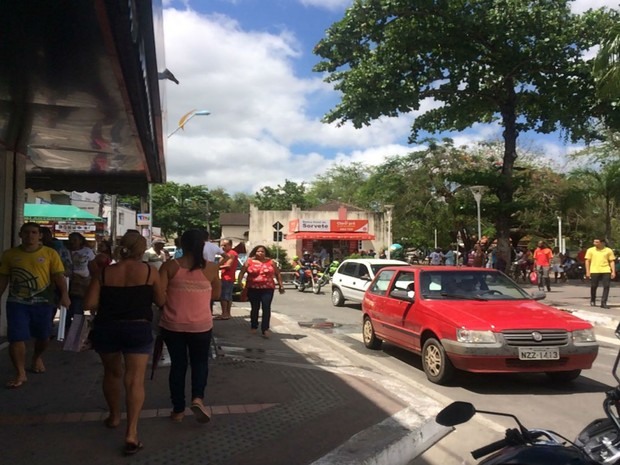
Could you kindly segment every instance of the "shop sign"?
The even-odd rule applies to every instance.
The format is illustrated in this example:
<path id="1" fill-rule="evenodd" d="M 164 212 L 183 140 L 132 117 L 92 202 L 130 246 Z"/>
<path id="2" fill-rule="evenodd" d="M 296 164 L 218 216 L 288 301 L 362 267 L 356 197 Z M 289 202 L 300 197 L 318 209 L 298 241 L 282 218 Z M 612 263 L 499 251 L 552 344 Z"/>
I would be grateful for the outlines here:
<path id="1" fill-rule="evenodd" d="M 319 220 L 299 219 L 299 223 L 298 232 L 330 232 L 330 220 Z"/>
<path id="2" fill-rule="evenodd" d="M 149 213 L 137 213 L 137 225 L 143 226 L 146 225 L 150 225 L 151 223 L 151 214 Z"/>
<path id="3" fill-rule="evenodd" d="M 368 220 L 354 219 L 356 220 L 330 220 L 330 232 L 347 232 L 368 233 L 369 229 Z"/>
<path id="4" fill-rule="evenodd" d="M 289 220 L 289 233 L 299 232 L 299 219 Z"/>

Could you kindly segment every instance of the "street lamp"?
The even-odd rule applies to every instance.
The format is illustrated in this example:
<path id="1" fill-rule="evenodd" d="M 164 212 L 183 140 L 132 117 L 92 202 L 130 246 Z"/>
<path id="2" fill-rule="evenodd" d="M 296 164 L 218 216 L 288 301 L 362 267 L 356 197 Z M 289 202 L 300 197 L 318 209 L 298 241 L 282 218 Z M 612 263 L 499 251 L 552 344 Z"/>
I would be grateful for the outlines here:
<path id="1" fill-rule="evenodd" d="M 183 116 L 179 121 L 177 128 L 173 132 L 168 135 L 168 139 L 173 135 L 179 130 L 184 128 L 185 124 L 195 116 L 202 116 L 211 115 L 210 111 L 206 110 L 192 110 Z"/>
<path id="2" fill-rule="evenodd" d="M 558 224 L 558 246 L 560 253 L 564 253 L 565 251 L 562 244 L 563 240 L 562 235 L 562 220 L 561 216 L 557 216 Z"/>
<path id="3" fill-rule="evenodd" d="M 479 243 L 482 237 L 481 234 L 481 207 L 480 209 L 481 199 L 483 194 L 486 190 L 486 186 L 470 186 L 470 189 L 473 195 L 476 202 L 477 208 L 477 216 L 478 238 Z"/>
<path id="4" fill-rule="evenodd" d="M 192 110 L 184 115 L 179 121 L 177 128 L 171 133 L 166 137 L 169 138 L 173 135 L 180 129 L 184 129 L 185 124 L 195 116 L 202 116 L 211 115 L 210 111 L 206 110 Z M 152 240 L 153 215 L 152 198 L 152 183 L 149 183 L 148 188 L 148 200 L 149 216 L 148 233 L 149 235 L 148 239 L 150 243 Z"/>
<path id="5" fill-rule="evenodd" d="M 392 216 L 394 205 L 390 204 L 384 205 L 387 222 L 387 233 L 388 245 L 386 253 L 387 260 L 391 258 L 391 254 L 392 234 Z"/>

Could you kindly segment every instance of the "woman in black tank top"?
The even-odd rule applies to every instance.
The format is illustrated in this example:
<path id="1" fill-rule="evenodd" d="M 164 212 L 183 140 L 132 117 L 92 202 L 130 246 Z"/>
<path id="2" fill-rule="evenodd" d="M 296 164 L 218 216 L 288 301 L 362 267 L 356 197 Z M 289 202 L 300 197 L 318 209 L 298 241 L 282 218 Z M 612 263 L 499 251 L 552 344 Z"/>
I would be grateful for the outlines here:
<path id="1" fill-rule="evenodd" d="M 124 453 L 128 455 L 136 454 L 143 446 L 138 437 L 138 421 L 145 397 L 144 380 L 149 357 L 152 350 L 153 340 L 151 323 L 152 317 L 152 304 L 163 305 L 164 297 L 157 270 L 141 260 L 146 248 L 146 240 L 138 233 L 131 232 L 124 235 L 121 240 L 119 249 L 120 261 L 105 268 L 98 279 L 93 279 L 86 298 L 86 306 L 92 313 L 96 312 L 91 338 L 94 348 L 100 355 L 104 368 L 103 391 L 109 410 L 109 415 L 104 423 L 108 428 L 117 428 L 121 421 L 122 385 L 129 386 L 125 396 L 126 402 L 127 422 Z"/>

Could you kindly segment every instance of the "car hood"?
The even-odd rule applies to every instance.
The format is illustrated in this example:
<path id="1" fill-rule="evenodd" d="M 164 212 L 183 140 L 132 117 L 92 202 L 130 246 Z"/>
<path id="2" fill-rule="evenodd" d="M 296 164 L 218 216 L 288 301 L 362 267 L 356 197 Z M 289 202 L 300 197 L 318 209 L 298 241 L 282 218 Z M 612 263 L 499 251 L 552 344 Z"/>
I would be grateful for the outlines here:
<path id="1" fill-rule="evenodd" d="M 451 322 L 459 327 L 466 327 L 472 329 L 489 329 L 495 331 L 538 328 L 551 329 L 565 329 L 569 331 L 593 327 L 590 323 L 574 316 L 569 313 L 532 300 L 498 301 L 459 301 L 455 300 L 447 301 L 435 300 L 433 301 L 425 301 L 424 305 L 428 310 L 441 316 L 441 318 Z"/>

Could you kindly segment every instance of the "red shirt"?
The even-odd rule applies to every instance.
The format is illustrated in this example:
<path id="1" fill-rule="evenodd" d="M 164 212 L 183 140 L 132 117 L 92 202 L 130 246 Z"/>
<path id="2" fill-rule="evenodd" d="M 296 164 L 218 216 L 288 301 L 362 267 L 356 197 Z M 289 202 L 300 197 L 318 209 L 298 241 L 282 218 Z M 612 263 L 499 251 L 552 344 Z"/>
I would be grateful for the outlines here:
<path id="1" fill-rule="evenodd" d="M 550 266 L 550 262 L 553 255 L 551 249 L 547 248 L 542 249 L 537 247 L 534 252 L 534 261 L 536 266 L 541 266 L 546 267 Z"/>
<path id="2" fill-rule="evenodd" d="M 274 265 L 271 259 L 268 259 L 264 262 L 253 259 L 248 259 L 249 263 L 247 270 L 248 275 L 247 280 L 247 288 L 264 289 L 275 289 L 275 284 L 274 280 L 275 276 L 275 270 Z"/>
<path id="3" fill-rule="evenodd" d="M 224 281 L 234 282 L 236 278 L 236 271 L 238 263 L 238 253 L 232 249 L 226 253 L 232 260 L 230 267 L 221 269 L 221 280 Z"/>

